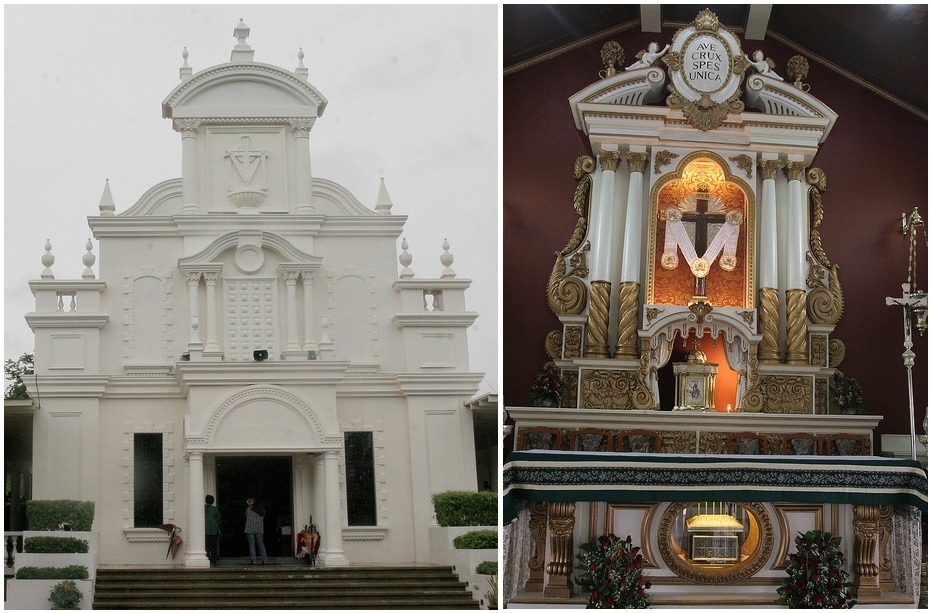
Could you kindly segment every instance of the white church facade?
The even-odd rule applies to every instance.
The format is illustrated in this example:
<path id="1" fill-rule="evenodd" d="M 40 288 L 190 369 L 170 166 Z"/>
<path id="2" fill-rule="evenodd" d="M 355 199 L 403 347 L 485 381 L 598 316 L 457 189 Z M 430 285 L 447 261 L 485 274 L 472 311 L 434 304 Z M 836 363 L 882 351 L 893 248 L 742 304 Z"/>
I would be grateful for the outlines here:
<path id="1" fill-rule="evenodd" d="M 322 533 L 320 564 L 429 562 L 428 528 L 433 521 L 432 495 L 443 490 L 477 490 L 473 413 L 467 404 L 484 376 L 468 369 L 467 331 L 478 315 L 466 310 L 465 293 L 471 281 L 456 277 L 446 243 L 434 278 L 414 277 L 406 247 L 395 248 L 407 218 L 394 214 L 384 182 L 374 208 L 367 207 L 340 185 L 312 175 L 309 134 L 328 102 L 308 81 L 303 62 L 293 71 L 255 61 L 245 23 L 238 24 L 231 61 L 195 72 L 184 63 L 179 84 L 162 101 L 162 113 L 180 137 L 182 177 L 156 184 L 126 210 L 118 211 L 106 186 L 97 214 L 88 218 L 99 256 L 89 240 L 82 279 L 55 279 L 51 246 L 47 244 L 41 278 L 29 283 L 37 304 L 25 317 L 35 334 L 35 373 L 25 384 L 38 409 L 33 414 L 32 499 L 89 499 L 96 503 L 95 531 L 100 532 L 99 564 L 209 566 L 205 548 L 204 499 L 213 494 L 221 513 L 221 556 L 245 556 L 242 519 L 247 497 L 258 497 L 266 507 L 266 544 L 271 555 L 294 555 L 294 534 L 312 522 Z M 179 525 L 185 544 L 175 561 L 165 559 L 166 533 L 159 524 Z"/>

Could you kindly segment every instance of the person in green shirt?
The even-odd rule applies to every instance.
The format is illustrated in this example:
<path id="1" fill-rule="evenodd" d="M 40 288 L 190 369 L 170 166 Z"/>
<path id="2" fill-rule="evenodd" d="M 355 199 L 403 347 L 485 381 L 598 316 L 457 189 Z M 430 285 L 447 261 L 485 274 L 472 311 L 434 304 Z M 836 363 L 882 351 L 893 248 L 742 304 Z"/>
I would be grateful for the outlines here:
<path id="1" fill-rule="evenodd" d="M 215 498 L 211 495 L 207 495 L 205 499 L 205 541 L 207 553 L 211 566 L 216 566 L 219 559 L 220 513 L 218 508 L 213 505 Z"/>

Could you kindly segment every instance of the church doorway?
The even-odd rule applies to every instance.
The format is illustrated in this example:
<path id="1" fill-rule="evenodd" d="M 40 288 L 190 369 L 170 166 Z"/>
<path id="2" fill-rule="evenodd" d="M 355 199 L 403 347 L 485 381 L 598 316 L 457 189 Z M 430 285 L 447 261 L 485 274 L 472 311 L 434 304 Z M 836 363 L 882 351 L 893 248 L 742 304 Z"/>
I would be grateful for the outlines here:
<path id="1" fill-rule="evenodd" d="M 220 558 L 248 557 L 248 549 L 244 535 L 246 500 L 252 496 L 265 510 L 264 539 L 268 555 L 274 557 L 293 555 L 292 534 L 293 517 L 292 460 L 291 456 L 217 456 L 216 464 L 217 505 L 221 515 Z"/>

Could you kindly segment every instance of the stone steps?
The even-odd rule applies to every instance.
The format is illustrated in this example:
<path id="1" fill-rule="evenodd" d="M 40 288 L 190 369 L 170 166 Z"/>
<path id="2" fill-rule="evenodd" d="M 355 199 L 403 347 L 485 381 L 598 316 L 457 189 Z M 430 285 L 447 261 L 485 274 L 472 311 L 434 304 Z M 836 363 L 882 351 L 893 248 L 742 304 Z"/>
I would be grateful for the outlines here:
<path id="1" fill-rule="evenodd" d="M 98 568 L 93 605 L 95 609 L 304 609 L 311 608 L 334 609 L 479 609 L 479 604 L 450 567 L 432 566 L 366 567 L 336 567 L 332 568 L 255 566 L 243 568 L 221 567 L 200 569 L 134 568 Z"/>

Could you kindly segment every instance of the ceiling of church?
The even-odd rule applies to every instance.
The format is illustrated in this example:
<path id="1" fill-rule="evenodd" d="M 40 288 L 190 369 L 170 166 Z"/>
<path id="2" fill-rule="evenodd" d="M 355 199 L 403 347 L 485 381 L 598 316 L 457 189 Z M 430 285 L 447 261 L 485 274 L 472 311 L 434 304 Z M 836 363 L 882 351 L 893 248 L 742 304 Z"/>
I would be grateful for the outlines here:
<path id="1" fill-rule="evenodd" d="M 761 40 L 765 31 L 767 38 L 786 41 L 811 60 L 821 59 L 835 65 L 880 90 L 922 116 L 928 115 L 927 66 L 928 6 L 899 4 L 770 5 L 750 4 L 722 5 L 648 5 L 626 4 L 578 5 L 505 5 L 503 9 L 503 49 L 505 74 L 520 69 L 521 65 L 608 32 L 626 24 L 649 29 L 651 23 L 677 27 L 690 23 L 700 11 L 707 8 L 716 14 L 723 25 L 740 29 L 742 38 Z"/>

